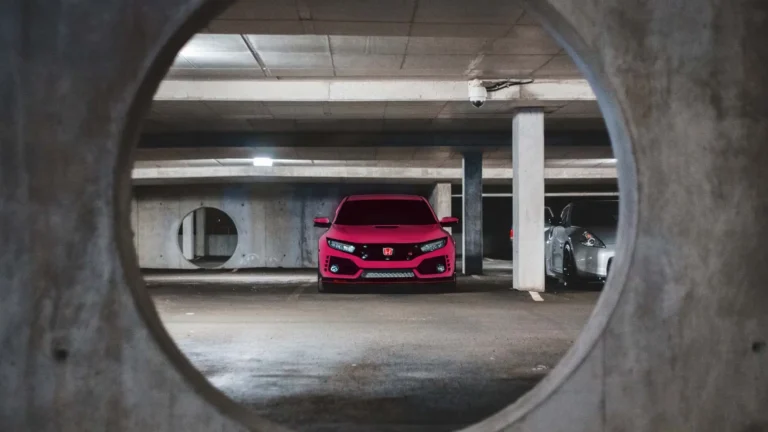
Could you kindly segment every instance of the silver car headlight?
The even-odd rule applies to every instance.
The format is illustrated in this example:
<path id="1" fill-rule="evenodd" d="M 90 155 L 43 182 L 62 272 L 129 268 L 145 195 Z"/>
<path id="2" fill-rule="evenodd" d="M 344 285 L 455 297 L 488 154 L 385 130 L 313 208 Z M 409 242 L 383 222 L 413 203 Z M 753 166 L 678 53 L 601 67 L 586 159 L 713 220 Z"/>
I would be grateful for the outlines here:
<path id="1" fill-rule="evenodd" d="M 580 241 L 582 245 L 590 247 L 605 248 L 605 244 L 598 238 L 594 235 L 587 231 L 585 231 L 581 234 Z"/>
<path id="2" fill-rule="evenodd" d="M 445 247 L 446 243 L 447 243 L 445 238 L 442 239 L 426 243 L 423 244 L 419 246 L 420 250 L 425 253 L 434 251 L 442 248 Z"/>
<path id="3" fill-rule="evenodd" d="M 355 250 L 355 246 L 345 243 L 334 240 L 328 240 L 328 246 L 334 249 L 348 253 L 354 253 Z"/>

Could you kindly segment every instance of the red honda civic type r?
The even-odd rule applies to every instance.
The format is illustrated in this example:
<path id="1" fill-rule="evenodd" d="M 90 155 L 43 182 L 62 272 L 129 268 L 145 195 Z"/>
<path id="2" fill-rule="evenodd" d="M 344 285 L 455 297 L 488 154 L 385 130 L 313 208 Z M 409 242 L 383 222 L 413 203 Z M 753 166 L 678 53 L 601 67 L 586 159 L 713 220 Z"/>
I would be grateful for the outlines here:
<path id="1" fill-rule="evenodd" d="M 339 206 L 332 222 L 327 218 L 314 218 L 315 227 L 330 228 L 319 239 L 318 272 L 318 291 L 323 292 L 341 284 L 392 284 L 396 283 L 443 284 L 455 289 L 455 241 L 443 227 L 455 226 L 459 219 L 448 217 L 438 221 L 428 201 L 424 197 L 408 195 L 358 195 L 345 198 Z"/>

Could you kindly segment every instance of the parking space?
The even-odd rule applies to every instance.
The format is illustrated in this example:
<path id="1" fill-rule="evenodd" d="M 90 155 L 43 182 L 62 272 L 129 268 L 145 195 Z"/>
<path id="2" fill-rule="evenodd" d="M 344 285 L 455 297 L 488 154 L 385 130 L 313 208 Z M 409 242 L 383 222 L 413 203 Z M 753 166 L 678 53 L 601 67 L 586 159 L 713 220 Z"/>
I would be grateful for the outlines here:
<path id="1" fill-rule="evenodd" d="M 567 351 L 585 323 L 600 292 L 588 291 L 544 294 L 544 302 L 534 302 L 528 293 L 513 291 L 502 262 L 491 266 L 503 268 L 497 273 L 460 278 L 457 292 L 439 292 L 421 289 L 370 292 L 360 289 L 331 294 L 317 294 L 312 271 L 228 272 L 198 274 L 156 273 L 146 275 L 148 286 L 164 324 L 182 351 L 218 389 L 269 419 L 303 430 L 321 431 L 340 430 L 413 430 L 426 431 L 451 430 L 478 421 L 513 402 L 543 378 Z"/>

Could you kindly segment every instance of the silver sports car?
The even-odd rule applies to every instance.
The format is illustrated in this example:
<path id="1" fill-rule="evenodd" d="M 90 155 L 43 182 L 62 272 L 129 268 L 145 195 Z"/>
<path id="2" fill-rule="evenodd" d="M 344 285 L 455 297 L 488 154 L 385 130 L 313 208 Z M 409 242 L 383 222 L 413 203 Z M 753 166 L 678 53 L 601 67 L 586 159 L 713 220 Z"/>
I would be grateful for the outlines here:
<path id="1" fill-rule="evenodd" d="M 618 216 L 618 201 L 582 201 L 568 204 L 563 210 L 559 222 L 550 229 L 546 243 L 545 264 L 547 275 L 558 278 L 566 284 L 574 284 L 584 280 L 602 280 L 607 277 L 614 257 Z"/>

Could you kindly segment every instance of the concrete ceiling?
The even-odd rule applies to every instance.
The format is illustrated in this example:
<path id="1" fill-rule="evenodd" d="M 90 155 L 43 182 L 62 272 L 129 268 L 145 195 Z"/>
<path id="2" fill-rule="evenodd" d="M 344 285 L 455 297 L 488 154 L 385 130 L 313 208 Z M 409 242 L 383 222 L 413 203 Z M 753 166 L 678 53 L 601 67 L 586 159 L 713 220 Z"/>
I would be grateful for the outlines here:
<path id="1" fill-rule="evenodd" d="M 167 80 L 207 81 L 364 80 L 447 80 L 531 78 L 537 80 L 580 79 L 581 75 L 569 57 L 538 23 L 525 14 L 517 0 L 399 0 L 383 2 L 376 0 L 276 0 L 268 3 L 243 0 L 232 5 L 181 50 L 168 74 Z M 480 111 L 465 101 L 371 101 L 349 102 L 323 101 L 273 101 L 157 100 L 144 127 L 147 132 L 196 131 L 255 131 L 259 132 L 308 131 L 377 131 L 504 130 L 510 127 L 509 119 L 513 109 L 535 101 L 489 100 Z M 548 128 L 602 129 L 604 125 L 595 101 L 559 100 L 536 103 L 545 108 Z"/>
<path id="2" fill-rule="evenodd" d="M 488 78 L 533 77 L 573 78 L 581 75 L 561 48 L 538 23 L 526 14 L 517 0 L 397 0 L 384 2 L 377 0 L 275 0 L 267 2 L 237 1 L 209 25 L 202 34 L 195 36 L 181 52 L 171 72 L 171 77 L 204 78 L 357 77 L 484 77 Z"/>
<path id="3" fill-rule="evenodd" d="M 208 25 L 208 31 L 215 33 L 307 34 L 399 36 L 423 36 L 472 35 L 486 37 L 499 37 L 505 35 L 513 24 L 537 24 L 524 11 L 517 0 L 476 0 L 469 2 L 462 0 L 278 0 L 262 3 L 244 0 L 236 3 Z M 460 29 L 455 30 L 456 24 L 461 24 Z"/>
<path id="4" fill-rule="evenodd" d="M 226 101 L 154 101 L 150 116 L 144 127 L 147 132 L 164 132 L 189 130 L 277 132 L 288 131 L 405 131 L 506 130 L 510 128 L 512 111 L 524 104 L 518 101 L 489 101 L 480 109 L 474 108 L 468 101 L 426 102 L 248 102 Z M 543 104 L 548 128 L 599 129 L 603 128 L 602 117 L 595 101 L 554 101 Z"/>
<path id="5" fill-rule="evenodd" d="M 308 35 L 270 35 L 198 34 L 179 52 L 168 78 L 201 79 L 263 79 L 335 77 L 396 78 L 400 77 L 485 78 L 491 79 L 510 78 L 579 78 L 581 75 L 571 60 L 541 27 L 535 25 L 513 26 L 506 36 L 498 38 L 476 37 L 362 36 Z"/>

